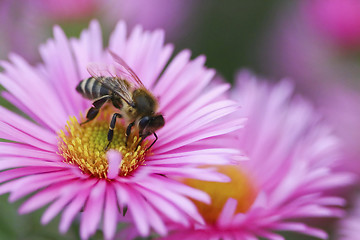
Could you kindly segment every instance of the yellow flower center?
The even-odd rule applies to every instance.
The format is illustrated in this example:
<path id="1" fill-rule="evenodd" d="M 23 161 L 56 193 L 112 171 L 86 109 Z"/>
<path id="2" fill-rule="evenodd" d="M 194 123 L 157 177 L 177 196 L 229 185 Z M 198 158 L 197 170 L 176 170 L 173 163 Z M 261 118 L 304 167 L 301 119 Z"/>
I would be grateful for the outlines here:
<path id="1" fill-rule="evenodd" d="M 216 182 L 210 182 L 192 179 L 186 179 L 185 183 L 190 186 L 202 190 L 210 195 L 211 199 L 211 203 L 210 205 L 194 200 L 193 201 L 196 205 L 200 213 L 208 224 L 215 224 L 227 200 L 230 198 L 237 200 L 237 204 L 236 213 L 244 213 L 251 207 L 254 202 L 257 195 L 258 191 L 253 182 L 248 175 L 243 172 L 238 166 L 228 166 L 217 166 L 218 172 L 222 173 L 230 177 L 231 181 L 226 183 Z"/>
<path id="2" fill-rule="evenodd" d="M 109 166 L 105 148 L 108 143 L 107 135 L 108 135 L 110 120 L 113 112 L 109 108 L 105 108 L 104 111 L 101 111 L 96 119 L 84 124 L 80 124 L 76 117 L 70 117 L 65 127 L 65 131 L 61 130 L 59 134 L 59 154 L 63 156 L 65 162 L 76 165 L 85 173 L 97 178 L 107 178 L 108 166 Z M 114 132 L 113 139 L 108 149 L 114 149 L 121 153 L 122 157 L 121 163 L 119 167 L 119 176 L 127 176 L 141 165 L 143 165 L 145 160 L 147 142 L 145 142 L 144 146 L 138 144 L 140 140 L 136 134 L 132 133 L 129 138 L 126 146 L 125 142 L 126 140 L 125 131 L 125 127 L 122 119 L 118 119 Z M 81 115 L 81 123 L 85 120 Z"/>

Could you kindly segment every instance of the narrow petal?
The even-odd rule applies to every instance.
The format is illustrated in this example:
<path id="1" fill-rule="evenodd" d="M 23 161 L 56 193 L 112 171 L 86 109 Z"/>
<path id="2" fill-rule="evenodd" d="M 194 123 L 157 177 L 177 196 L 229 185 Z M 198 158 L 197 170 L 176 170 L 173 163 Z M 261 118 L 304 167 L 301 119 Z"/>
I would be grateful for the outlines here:
<path id="1" fill-rule="evenodd" d="M 105 181 L 100 181 L 96 183 L 96 184 L 91 190 L 89 197 L 86 203 L 84 211 L 81 219 L 80 226 L 80 234 L 83 239 L 87 239 L 96 232 L 99 223 L 102 216 L 103 209 L 104 207 L 103 205 L 104 203 L 106 183 Z"/>
<path id="2" fill-rule="evenodd" d="M 62 161 L 62 160 L 59 156 L 59 155 L 54 152 L 50 152 L 37 149 L 23 144 L 15 143 L 0 142 L 0 156 L 8 156 L 29 157 L 37 159 L 43 159 L 45 160 L 57 162 L 58 161 Z"/>
<path id="3" fill-rule="evenodd" d="M 111 184 L 107 184 L 106 191 L 106 196 L 104 212 L 104 224 L 103 222 L 104 235 L 105 239 L 113 239 L 115 235 L 116 231 L 117 221 L 117 217 L 119 213 L 117 210 L 118 208 L 117 200 L 116 198 L 115 191 Z"/>
<path id="4" fill-rule="evenodd" d="M 144 236 L 148 236 L 150 230 L 149 227 L 149 223 L 151 220 L 146 218 L 149 216 L 141 214 L 145 211 L 144 207 L 147 203 L 141 198 L 135 195 L 130 195 L 131 201 L 128 203 L 131 214 L 135 224 L 136 225 L 140 235 L 146 237 Z"/>
<path id="5" fill-rule="evenodd" d="M 91 188 L 86 188 L 82 190 L 82 191 L 78 193 L 75 199 L 71 201 L 71 203 L 67 206 L 63 212 L 60 223 L 59 228 L 59 232 L 63 233 L 67 232 L 73 220 L 83 207 L 91 191 Z M 95 185 L 95 179 L 93 182 Z"/>
<path id="6" fill-rule="evenodd" d="M 62 172 L 54 172 L 46 173 L 39 175 L 25 177 L 21 179 L 16 180 L 16 186 L 12 189 L 11 194 L 9 198 L 10 201 L 15 201 L 33 192 L 42 188 L 58 182 L 71 180 L 75 178 L 74 176 L 65 171 L 60 171 Z M 1 186 L 2 188 L 5 184 Z"/>
<path id="7" fill-rule="evenodd" d="M 229 198 L 225 204 L 222 210 L 218 219 L 217 220 L 217 225 L 221 226 L 219 227 L 224 227 L 230 225 L 232 219 L 235 213 L 236 208 L 237 204 L 237 200 L 230 198 Z"/>
<path id="8" fill-rule="evenodd" d="M 111 150 L 107 152 L 107 156 L 109 165 L 108 168 L 108 172 L 107 176 L 109 179 L 113 179 L 117 177 L 119 173 L 119 169 L 121 161 L 121 157 L 120 153 L 114 150 Z"/>
<path id="9" fill-rule="evenodd" d="M 42 216 L 41 221 L 42 224 L 46 224 L 48 223 L 58 214 L 65 208 L 65 206 L 71 202 L 81 190 L 82 189 L 90 187 L 93 184 L 90 182 L 80 183 L 74 182 L 71 186 L 71 191 L 62 192 L 61 196 L 48 207 Z"/>
<path id="10" fill-rule="evenodd" d="M 58 190 L 65 186 L 66 184 L 67 186 L 69 182 L 63 181 L 63 182 L 51 186 L 37 193 L 20 206 L 19 211 L 20 214 L 23 214 L 28 213 L 34 211 L 39 208 L 40 208 L 56 199 L 62 193 Z"/>

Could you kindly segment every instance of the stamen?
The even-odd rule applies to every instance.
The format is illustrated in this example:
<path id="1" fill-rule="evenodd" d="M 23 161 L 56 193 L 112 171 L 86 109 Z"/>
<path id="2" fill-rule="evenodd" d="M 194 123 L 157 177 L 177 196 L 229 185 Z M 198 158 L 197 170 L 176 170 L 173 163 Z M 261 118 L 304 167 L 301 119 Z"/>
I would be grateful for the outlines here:
<path id="1" fill-rule="evenodd" d="M 59 154 L 63 156 L 65 162 L 78 166 L 84 174 L 88 174 L 97 178 L 104 178 L 108 179 L 107 175 L 109 164 L 107 159 L 105 147 L 108 143 L 107 136 L 109 128 L 110 119 L 112 112 L 108 110 L 103 110 L 97 118 L 87 123 L 80 125 L 80 124 L 76 117 L 70 117 L 64 130 L 61 130 L 59 134 Z M 126 139 L 125 132 L 126 127 L 122 121 L 118 121 L 114 130 L 114 136 L 109 148 L 117 151 L 121 153 L 122 157 L 118 175 L 124 177 L 130 174 L 140 166 L 144 165 L 147 141 L 137 147 L 140 140 L 137 135 L 137 133 L 132 133 L 129 137 L 127 147 L 125 143 Z M 84 119 L 81 114 L 80 122 L 84 122 Z"/>

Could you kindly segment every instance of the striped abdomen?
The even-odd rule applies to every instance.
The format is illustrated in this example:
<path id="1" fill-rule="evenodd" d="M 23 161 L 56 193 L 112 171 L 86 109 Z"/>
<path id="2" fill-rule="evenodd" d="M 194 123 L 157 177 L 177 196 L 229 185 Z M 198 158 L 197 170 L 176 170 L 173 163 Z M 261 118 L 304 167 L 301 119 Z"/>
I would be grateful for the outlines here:
<path id="1" fill-rule="evenodd" d="M 105 87 L 98 79 L 102 79 L 100 78 L 91 77 L 83 80 L 77 85 L 76 90 L 86 98 L 91 99 L 96 99 L 102 96 L 109 95 L 113 94 L 112 93 L 112 91 Z"/>

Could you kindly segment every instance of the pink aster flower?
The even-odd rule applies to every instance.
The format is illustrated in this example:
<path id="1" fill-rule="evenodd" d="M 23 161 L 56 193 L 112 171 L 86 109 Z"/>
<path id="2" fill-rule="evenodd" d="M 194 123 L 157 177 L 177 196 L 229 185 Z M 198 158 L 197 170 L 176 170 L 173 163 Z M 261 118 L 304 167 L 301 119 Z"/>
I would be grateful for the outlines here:
<path id="1" fill-rule="evenodd" d="M 308 103 L 300 98 L 292 97 L 293 87 L 288 81 L 284 81 L 274 86 L 260 81 L 247 72 L 242 72 L 239 76 L 235 88 L 232 93 L 234 98 L 241 104 L 242 110 L 238 112 L 238 117 L 247 116 L 248 120 L 244 128 L 237 132 L 237 141 L 233 142 L 239 149 L 243 149 L 249 160 L 240 163 L 239 167 L 219 168 L 220 172 L 224 173 L 233 180 L 229 183 L 212 183 L 195 180 L 186 181 L 190 185 L 208 192 L 213 202 L 221 204 L 207 206 L 195 201 L 207 224 L 205 226 L 196 224 L 191 228 L 173 227 L 177 230 L 166 239 L 256 239 L 262 238 L 274 240 L 285 239 L 278 232 L 285 231 L 296 232 L 305 234 L 323 239 L 327 238 L 327 233 L 315 227 L 310 226 L 298 219 L 311 218 L 329 218 L 342 216 L 343 212 L 341 208 L 344 204 L 344 199 L 328 191 L 347 185 L 353 181 L 353 176 L 348 173 L 338 171 L 339 159 L 339 141 L 331 132 L 330 128 L 323 123 Z"/>
<path id="2" fill-rule="evenodd" d="M 360 197 L 358 194 L 357 196 L 354 200 L 354 205 L 346 216 L 342 219 L 341 220 L 338 226 L 337 238 L 335 239 L 342 240 L 355 240 L 359 239 L 359 233 L 360 213 Z"/>
<path id="3" fill-rule="evenodd" d="M 18 212 L 25 214 L 47 205 L 41 221 L 44 225 L 61 213 L 60 232 L 66 232 L 76 217 L 80 215 L 80 234 L 82 239 L 88 239 L 100 227 L 106 239 L 112 239 L 124 207 L 128 209 L 126 217 L 131 219 L 142 236 L 147 236 L 151 229 L 162 236 L 168 232 L 164 221 L 174 222 L 183 226 L 203 221 L 195 206 L 187 197 L 208 203 L 210 199 L 206 193 L 178 182 L 176 178 L 193 178 L 211 181 L 227 181 L 227 177 L 209 168 L 197 168 L 204 164 L 228 164 L 234 161 L 233 156 L 239 155 L 239 151 L 228 147 L 219 147 L 215 143 L 227 138 L 227 134 L 241 127 L 242 120 L 223 121 L 224 117 L 235 111 L 237 105 L 223 95 L 230 88 L 228 84 L 211 83 L 215 72 L 204 67 L 205 57 L 201 56 L 190 61 L 191 52 L 187 50 L 182 51 L 169 62 L 173 49 L 172 45 L 164 44 L 164 31 L 148 32 L 137 26 L 128 37 L 125 24 L 120 22 L 111 35 L 108 48 L 125 60 L 159 101 L 159 110 L 165 118 L 165 126 L 156 132 L 159 139 L 149 151 L 144 150 L 153 139 L 149 138 L 139 148 L 133 147 L 137 142 L 136 133 L 129 136 L 129 146 L 125 146 L 124 122 L 118 121 L 111 149 L 106 153 L 103 148 L 107 145 L 107 133 L 109 126 L 109 116 L 113 111 L 110 105 L 105 107 L 96 119 L 86 124 L 80 125 L 83 115 L 91 105 L 91 101 L 84 99 L 75 89 L 79 81 L 90 76 L 86 69 L 89 63 L 110 64 L 114 61 L 107 50 L 103 49 L 102 34 L 98 23 L 94 20 L 88 29 L 83 31 L 80 38 L 67 39 L 60 27 L 54 27 L 54 38 L 39 48 L 43 61 L 35 67 L 30 65 L 18 55 L 10 54 L 10 62 L 1 61 L 4 72 L 0 74 L 0 82 L 7 90 L 1 95 L 32 119 L 31 120 L 0 106 L 0 138 L 12 141 L 0 143 L 1 153 L 0 194 L 11 193 L 8 199 L 12 202 L 32 194 L 21 206 Z"/>

